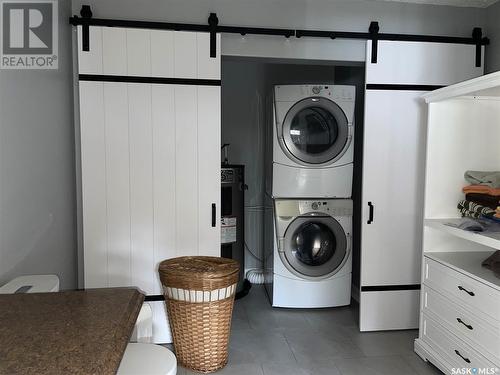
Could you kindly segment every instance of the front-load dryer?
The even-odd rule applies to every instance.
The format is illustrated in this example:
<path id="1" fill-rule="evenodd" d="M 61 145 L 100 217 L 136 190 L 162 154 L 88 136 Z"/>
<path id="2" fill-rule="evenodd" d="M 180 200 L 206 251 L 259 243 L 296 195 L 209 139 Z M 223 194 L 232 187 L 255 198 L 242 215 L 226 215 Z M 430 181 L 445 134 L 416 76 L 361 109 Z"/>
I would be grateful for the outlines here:
<path id="1" fill-rule="evenodd" d="M 344 199 L 312 200 L 298 200 L 276 199 L 274 203 L 274 231 L 273 242 L 272 273 L 266 280 L 266 288 L 273 307 L 302 308 L 318 308 L 350 305 L 351 295 L 352 253 L 351 249 L 352 215 L 353 209 L 352 200 Z"/>
<path id="2" fill-rule="evenodd" d="M 309 198 L 314 197 L 337 198 L 350 198 L 352 194 L 354 129 L 355 87 L 342 85 L 282 85 L 274 87 L 273 152 L 272 183 L 268 184 L 272 189 L 271 196 L 279 198 Z"/>

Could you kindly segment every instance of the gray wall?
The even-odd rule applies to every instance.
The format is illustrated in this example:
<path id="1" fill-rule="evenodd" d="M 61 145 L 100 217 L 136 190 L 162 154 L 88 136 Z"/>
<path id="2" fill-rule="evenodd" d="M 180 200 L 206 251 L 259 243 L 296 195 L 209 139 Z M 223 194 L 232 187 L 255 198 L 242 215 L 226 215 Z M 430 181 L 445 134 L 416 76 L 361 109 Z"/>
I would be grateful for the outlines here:
<path id="1" fill-rule="evenodd" d="M 187 21 L 195 23 L 206 23 L 209 11 L 218 13 L 221 24 L 229 25 L 233 24 L 282 27 L 290 27 L 331 28 L 341 30 L 353 30 L 366 31 L 370 21 L 376 20 L 381 23 L 382 31 L 435 34 L 445 34 L 469 36 L 473 26 L 483 26 L 484 11 L 480 9 L 412 4 L 401 2 L 392 2 L 353 0 L 316 0 L 312 1 L 300 0 L 204 0 L 143 0 L 139 2 L 135 0 L 73 0 L 73 12 L 78 13 L 82 4 L 92 5 L 95 17 L 126 18 L 149 20 Z"/>
<path id="2" fill-rule="evenodd" d="M 164 20 L 180 22 L 206 23 L 209 12 L 218 12 L 220 24 L 315 29 L 326 29 L 356 31 L 366 31 L 371 20 L 380 21 L 381 32 L 394 32 L 470 36 L 474 26 L 485 27 L 484 9 L 437 6 L 393 2 L 353 0 L 217 0 L 143 0 L 139 3 L 135 0 L 73 0 L 73 11 L 77 15 L 83 3 L 91 5 L 96 17 L 153 20 Z M 297 58 L 354 61 L 364 61 L 365 41 L 334 40 L 307 38 L 291 38 L 254 36 L 248 35 L 244 38 L 238 35 L 223 34 L 222 51 L 224 55 L 263 56 L 281 58 Z"/>
<path id="3" fill-rule="evenodd" d="M 71 12 L 70 0 L 59 0 L 59 71 L 28 71 L 0 70 L 0 285 L 17 275 L 51 273 L 59 275 L 62 288 L 76 288 L 75 202 L 75 188 L 73 118 L 71 30 L 67 20 Z"/>
<path id="4" fill-rule="evenodd" d="M 264 188 L 262 176 L 263 172 L 264 140 L 264 113 L 263 108 L 265 96 L 265 71 L 263 65 L 244 61 L 224 58 L 222 64 L 222 143 L 230 143 L 229 154 L 229 161 L 233 164 L 244 164 L 246 182 L 248 189 L 245 193 L 245 242 L 255 256 L 261 259 L 262 223 L 262 211 Z M 245 251 L 245 263 L 246 269 L 260 267 L 260 262 Z"/>
<path id="5" fill-rule="evenodd" d="M 264 158 L 265 136 L 265 129 L 268 125 L 270 108 L 269 101 L 273 86 L 277 84 L 334 83 L 334 67 L 330 65 L 317 65 L 313 63 L 304 61 L 300 64 L 287 62 L 278 62 L 267 59 L 253 59 L 234 57 L 227 57 L 222 59 L 222 142 L 231 144 L 229 155 L 230 164 L 245 164 L 245 176 L 248 189 L 245 193 L 245 241 L 250 252 L 246 250 L 245 261 L 245 269 L 258 268 L 262 265 L 255 257 L 262 259 L 263 255 L 263 224 L 265 184 L 265 162 Z"/>
<path id="6" fill-rule="evenodd" d="M 0 71 L 0 283 L 20 274 L 33 273 L 55 273 L 60 276 L 63 288 L 76 287 L 75 214 L 75 182 L 72 101 L 71 27 L 66 23 L 70 12 L 70 0 L 59 0 L 60 39 L 59 44 L 60 58 L 58 71 Z M 96 17 L 178 21 L 205 23 L 210 10 L 218 12 L 221 24 L 350 30 L 366 31 L 370 20 L 380 20 L 382 32 L 397 32 L 469 36 L 473 26 L 485 27 L 485 11 L 477 9 L 443 7 L 390 2 L 346 0 L 205 0 L 80 0 L 72 0 L 72 13 L 77 14 L 82 4 L 91 4 Z M 364 43 L 349 41 L 336 41 L 307 39 L 286 41 L 282 38 L 223 36 L 223 53 L 233 55 L 316 58 L 335 60 L 338 56 L 355 61 L 364 59 Z M 489 59 L 492 68 L 498 65 L 498 54 L 490 54 Z M 490 27 L 494 32 L 498 26 L 493 14 L 490 18 Z"/>
<path id="7" fill-rule="evenodd" d="M 486 49 L 486 72 L 489 73 L 500 70 L 500 2 L 487 8 L 486 17 L 486 21 L 487 35 L 490 39 L 491 43 Z"/>

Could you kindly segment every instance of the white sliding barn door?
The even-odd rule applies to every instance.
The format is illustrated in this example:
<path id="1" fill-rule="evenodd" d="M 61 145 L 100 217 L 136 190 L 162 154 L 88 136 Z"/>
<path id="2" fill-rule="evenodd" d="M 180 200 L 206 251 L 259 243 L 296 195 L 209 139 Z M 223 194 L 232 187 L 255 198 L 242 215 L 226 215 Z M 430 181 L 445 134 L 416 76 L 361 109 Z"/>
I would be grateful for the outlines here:
<path id="1" fill-rule="evenodd" d="M 484 74 L 483 67 L 475 67 L 475 46 L 454 44 L 378 41 L 378 63 L 371 63 L 371 41 L 367 45 L 366 84 L 363 165 L 363 198 L 361 261 L 360 331 L 418 328 L 422 224 L 427 109 L 420 97 L 431 86 L 444 86 Z"/>
<path id="2" fill-rule="evenodd" d="M 220 177 L 220 49 L 216 58 L 209 58 L 209 34 L 200 33 L 97 27 L 90 27 L 90 51 L 81 51 L 81 28 L 79 28 L 80 120 L 82 191 L 83 259 L 85 288 L 125 286 L 136 286 L 149 295 L 162 295 L 162 290 L 157 271 L 158 263 L 165 259 L 186 255 L 220 256 Z M 169 332 L 162 301 L 152 302 L 154 321 L 153 333 L 155 342 L 170 342 Z"/>

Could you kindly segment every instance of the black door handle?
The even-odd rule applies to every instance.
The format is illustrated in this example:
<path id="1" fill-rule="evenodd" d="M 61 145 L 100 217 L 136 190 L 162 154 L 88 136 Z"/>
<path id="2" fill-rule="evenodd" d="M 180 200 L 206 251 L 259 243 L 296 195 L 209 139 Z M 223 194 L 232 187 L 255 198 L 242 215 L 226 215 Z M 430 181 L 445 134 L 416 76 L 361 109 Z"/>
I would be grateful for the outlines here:
<path id="1" fill-rule="evenodd" d="M 470 330 L 473 330 L 473 327 L 471 325 L 467 324 L 460 318 L 456 318 L 457 321 L 462 324 Z"/>
<path id="2" fill-rule="evenodd" d="M 455 353 L 460 357 L 467 363 L 471 363 L 470 359 L 462 356 L 458 350 L 455 350 Z"/>
<path id="3" fill-rule="evenodd" d="M 475 296 L 475 293 L 470 291 L 469 291 L 463 287 L 462 286 L 458 286 L 458 289 L 465 292 L 471 296 Z"/>
<path id="4" fill-rule="evenodd" d="M 212 210 L 212 222 L 211 226 L 214 227 L 216 227 L 216 204 L 214 203 L 213 202 L 211 206 Z"/>
<path id="5" fill-rule="evenodd" d="M 367 222 L 367 224 L 371 224 L 373 222 L 374 214 L 374 206 L 371 201 L 369 203 L 368 201 L 369 211 L 369 218 Z"/>

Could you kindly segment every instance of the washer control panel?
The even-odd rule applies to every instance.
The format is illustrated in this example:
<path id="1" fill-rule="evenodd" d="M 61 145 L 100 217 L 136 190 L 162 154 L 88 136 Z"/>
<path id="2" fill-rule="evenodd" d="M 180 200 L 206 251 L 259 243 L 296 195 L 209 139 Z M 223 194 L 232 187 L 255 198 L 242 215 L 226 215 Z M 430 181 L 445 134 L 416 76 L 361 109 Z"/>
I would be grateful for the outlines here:
<path id="1" fill-rule="evenodd" d="M 328 199 L 326 200 L 316 200 L 298 201 L 298 207 L 299 215 L 310 214 L 315 214 L 322 215 L 326 214 L 330 216 L 353 216 L 353 207 L 352 200 L 348 199 Z"/>

